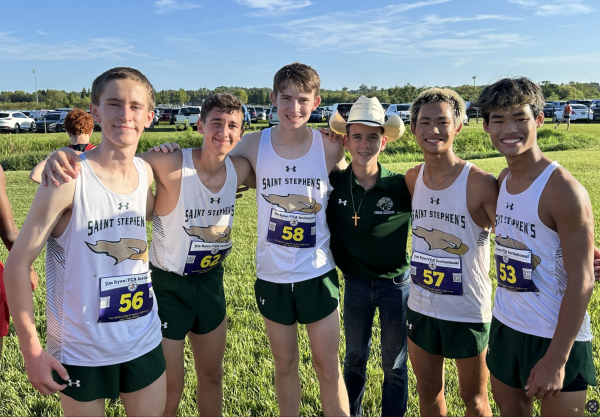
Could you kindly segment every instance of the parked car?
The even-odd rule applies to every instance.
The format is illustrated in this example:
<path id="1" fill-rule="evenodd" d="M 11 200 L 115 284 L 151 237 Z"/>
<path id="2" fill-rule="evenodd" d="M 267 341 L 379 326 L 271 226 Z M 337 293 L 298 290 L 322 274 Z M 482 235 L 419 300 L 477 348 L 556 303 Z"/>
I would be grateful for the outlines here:
<path id="1" fill-rule="evenodd" d="M 389 110 L 388 109 L 391 104 L 389 103 L 381 103 L 382 106 L 384 110 L 385 111 Z"/>
<path id="2" fill-rule="evenodd" d="M 0 113 L 0 131 L 8 131 L 17 134 L 22 130 L 35 131 L 36 127 L 35 122 L 32 118 L 26 116 L 22 113 L 17 111 L 8 111 Z"/>
<path id="3" fill-rule="evenodd" d="M 410 124 L 410 113 L 409 111 L 410 107 L 410 103 L 403 103 L 401 104 L 391 104 L 385 113 L 385 120 L 387 121 L 391 116 L 395 114 L 399 116 L 405 124 Z"/>
<path id="4" fill-rule="evenodd" d="M 41 133 L 55 133 L 63 131 L 64 121 L 68 112 L 52 111 L 54 112 L 49 112 L 45 115 L 39 120 L 35 122 L 36 126 L 36 132 Z"/>
<path id="5" fill-rule="evenodd" d="M 191 125 L 193 129 L 197 129 L 197 125 L 200 115 L 201 111 L 201 107 L 193 106 L 188 107 L 182 107 L 179 112 L 179 114 L 175 115 L 175 124 L 178 131 L 180 126 L 184 126 L 186 119 L 190 127 Z"/>
<path id="6" fill-rule="evenodd" d="M 555 112 L 558 108 L 554 103 L 550 102 L 546 102 L 544 107 L 543 109 L 544 117 L 553 117 L 553 116 Z"/>
<path id="7" fill-rule="evenodd" d="M 172 110 L 171 108 L 165 108 L 161 114 L 159 118 L 159 121 L 169 122 L 170 120 L 170 114 Z"/>
<path id="8" fill-rule="evenodd" d="M 323 121 L 323 116 L 322 111 L 317 108 L 318 109 L 316 109 L 312 111 L 308 121 L 308 123 L 322 123 Z"/>
<path id="9" fill-rule="evenodd" d="M 37 121 L 38 120 L 50 111 L 48 110 L 35 110 L 31 111 L 30 117 Z"/>
<path id="10" fill-rule="evenodd" d="M 175 117 L 178 113 L 179 115 L 180 108 L 172 108 L 170 114 L 169 121 L 170 125 L 174 125 L 175 123 Z"/>
<path id="11" fill-rule="evenodd" d="M 279 123 L 279 118 L 277 112 L 277 107 L 275 106 L 271 106 L 269 114 L 269 120 L 268 118 L 269 126 L 270 127 L 280 124 Z"/>
<path id="12" fill-rule="evenodd" d="M 470 118 L 481 117 L 481 113 L 480 113 L 478 108 L 475 104 L 475 102 L 470 102 L 470 103 L 466 110 L 466 113 L 469 119 Z"/>
<path id="13" fill-rule="evenodd" d="M 584 120 L 589 123 L 593 119 L 594 115 L 593 111 L 589 108 L 581 104 L 571 104 L 572 110 L 571 118 L 571 122 L 579 120 Z M 562 105 L 559 109 L 555 111 L 552 121 L 556 123 L 563 118 L 564 109 L 567 105 Z"/>
<path id="14" fill-rule="evenodd" d="M 595 100 L 595 102 L 593 102 L 590 108 L 590 109 L 593 113 L 593 120 L 597 120 L 600 119 L 600 100 Z"/>
<path id="15" fill-rule="evenodd" d="M 257 115 L 257 121 L 265 121 L 267 120 L 266 115 L 265 108 L 261 106 L 254 106 L 255 111 L 256 109 Z"/>
<path id="16" fill-rule="evenodd" d="M 257 112 L 254 107 L 250 106 L 246 106 L 250 115 L 251 122 L 257 122 L 258 120 L 258 116 Z"/>
<path id="17" fill-rule="evenodd" d="M 353 103 L 337 103 L 332 106 L 331 114 L 330 112 L 330 118 L 337 110 L 340 114 L 344 119 L 346 121 L 348 120 L 348 116 Z"/>

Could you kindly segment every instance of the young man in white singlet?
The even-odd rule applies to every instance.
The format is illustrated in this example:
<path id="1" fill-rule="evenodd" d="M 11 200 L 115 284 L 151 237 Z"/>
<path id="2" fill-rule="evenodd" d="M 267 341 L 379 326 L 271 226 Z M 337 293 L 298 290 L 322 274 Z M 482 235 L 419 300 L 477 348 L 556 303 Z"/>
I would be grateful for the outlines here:
<path id="1" fill-rule="evenodd" d="M 184 342 L 187 334 L 195 359 L 197 378 L 197 404 L 200 415 L 220 415 L 222 411 L 222 366 L 226 341 L 226 317 L 222 262 L 232 249 L 231 238 L 236 189 L 249 177 L 253 181 L 253 171 L 248 161 L 243 158 L 226 156 L 240 140 L 243 133 L 243 103 L 232 94 L 216 94 L 204 100 L 198 131 L 204 135 L 202 148 L 172 152 L 179 149 L 177 144 L 161 146 L 165 153 L 152 150 L 139 156 L 152 167 L 156 184 L 156 197 L 153 220 L 153 236 L 150 255 L 154 291 L 160 307 L 159 314 L 163 339 L 163 349 L 167 365 L 167 399 L 164 416 L 176 415 L 184 386 Z M 80 167 L 80 160 L 73 150 L 64 148 L 50 157 L 49 167 L 57 163 L 67 167 L 71 163 L 76 173 Z"/>
<path id="2" fill-rule="evenodd" d="M 465 416 L 490 416 L 491 412 L 487 392 L 488 373 L 485 360 L 491 317 L 491 283 L 488 276 L 490 255 L 489 233 L 494 220 L 497 195 L 497 183 L 494 176 L 461 159 L 453 153 L 453 140 L 461 131 L 465 108 L 463 99 L 454 90 L 433 88 L 420 94 L 411 107 L 411 128 L 418 144 L 422 148 L 425 162 L 409 170 L 406 175 L 406 184 L 412 196 L 412 235 L 411 284 L 407 313 L 407 327 L 409 354 L 416 377 L 421 415 L 447 415 L 447 409 L 444 394 L 444 358 L 454 359 L 457 366 L 460 394 L 466 408 Z"/>
<path id="3" fill-rule="evenodd" d="M 537 129 L 544 124 L 544 98 L 540 87 L 527 78 L 505 78 L 487 87 L 481 92 L 478 102 L 484 121 L 484 129 L 488 132 L 495 147 L 505 156 L 508 166 L 499 176 L 500 187 L 495 222 L 495 259 L 498 284 L 495 296 L 487 364 L 491 374 L 492 394 L 503 416 L 532 415 L 534 397 L 541 400 L 541 415 L 546 416 L 583 416 L 588 385 L 596 385 L 592 353 L 590 319 L 586 311 L 594 286 L 593 256 L 594 238 L 594 223 L 592 207 L 586 190 L 569 172 L 541 152 L 537 143 Z"/>
<path id="4" fill-rule="evenodd" d="M 6 289 L 29 380 L 36 389 L 46 395 L 61 391 L 60 400 L 66 416 L 104 415 L 105 399 L 120 397 L 129 415 L 160 416 L 164 410 L 166 391 L 165 362 L 161 346 L 160 323 L 149 274 L 145 219 L 152 215 L 153 197 L 150 188 L 153 178 L 150 166 L 134 156 L 141 133 L 153 121 L 154 89 L 145 76 L 135 69 L 121 67 L 108 70 L 95 80 L 92 87 L 91 113 L 102 125 L 102 144 L 87 153 L 78 178 L 58 188 L 54 183 L 38 189 L 30 211 L 6 264 Z M 43 349 L 35 327 L 29 273 L 30 266 L 48 241 L 46 259 L 48 351 Z"/>
<path id="5" fill-rule="evenodd" d="M 277 127 L 245 135 L 241 143 L 232 151 L 232 155 L 241 156 L 248 160 L 256 173 L 256 194 L 258 209 L 257 280 L 255 286 L 256 301 L 264 320 L 275 364 L 275 382 L 280 414 L 288 416 L 298 415 L 301 395 L 298 367 L 299 355 L 297 336 L 298 323 L 305 324 L 310 339 L 313 363 L 319 381 L 321 398 L 324 414 L 334 416 L 349 415 L 348 397 L 342 376 L 338 352 L 340 337 L 340 325 L 338 305 L 339 289 L 337 274 L 329 246 L 329 231 L 326 224 L 325 210 L 331 187 L 327 176 L 339 162 L 344 163 L 344 152 L 340 144 L 331 142 L 326 136 L 307 127 L 311 111 L 318 107 L 320 79 L 315 70 L 301 63 L 292 63 L 276 72 L 271 100 L 276 107 L 280 122 Z"/>

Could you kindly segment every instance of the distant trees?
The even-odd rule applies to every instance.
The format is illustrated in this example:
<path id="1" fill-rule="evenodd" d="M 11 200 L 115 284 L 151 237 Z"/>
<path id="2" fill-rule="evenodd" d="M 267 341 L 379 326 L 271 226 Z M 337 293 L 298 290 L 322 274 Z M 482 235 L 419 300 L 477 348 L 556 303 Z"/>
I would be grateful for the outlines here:
<path id="1" fill-rule="evenodd" d="M 234 94 L 237 97 L 245 104 L 248 103 L 248 95 L 245 90 L 241 89 L 237 89 Z"/>

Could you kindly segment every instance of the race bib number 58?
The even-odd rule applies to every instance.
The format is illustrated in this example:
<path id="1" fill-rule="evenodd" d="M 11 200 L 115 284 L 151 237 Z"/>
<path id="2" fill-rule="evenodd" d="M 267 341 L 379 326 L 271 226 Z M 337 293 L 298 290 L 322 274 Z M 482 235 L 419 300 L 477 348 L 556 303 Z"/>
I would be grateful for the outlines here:
<path id="1" fill-rule="evenodd" d="M 114 277 L 100 278 L 100 298 L 99 323 L 109 323 L 140 318 L 150 313 L 153 307 L 154 297 L 149 273 L 142 273 L 142 274 Z"/>
<path id="2" fill-rule="evenodd" d="M 433 293 L 443 295 L 463 295 L 461 258 L 435 257 L 414 251 L 411 260 L 410 271 L 413 282 L 417 285 Z"/>
<path id="3" fill-rule="evenodd" d="M 312 248 L 316 246 L 316 218 L 314 213 L 304 214 L 306 213 L 288 213 L 272 209 L 268 227 L 267 240 L 270 243 L 276 244 L 281 246 L 299 248 Z"/>

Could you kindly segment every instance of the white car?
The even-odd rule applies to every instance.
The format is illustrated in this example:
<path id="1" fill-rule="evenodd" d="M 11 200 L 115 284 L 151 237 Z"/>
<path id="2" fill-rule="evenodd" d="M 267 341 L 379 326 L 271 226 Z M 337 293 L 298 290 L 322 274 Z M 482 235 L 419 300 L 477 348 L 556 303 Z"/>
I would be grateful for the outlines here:
<path id="1" fill-rule="evenodd" d="M 14 111 L 7 111 L 0 113 L 0 131 L 10 131 L 16 134 L 23 130 L 35 131 L 36 126 L 34 119 L 27 117 L 23 113 Z"/>
<path id="2" fill-rule="evenodd" d="M 403 103 L 401 104 L 391 104 L 385 113 L 385 118 L 386 122 L 392 115 L 397 115 L 401 117 L 402 121 L 406 124 L 410 124 L 410 114 L 409 110 L 411 105 L 410 103 Z"/>
<path id="3" fill-rule="evenodd" d="M 586 106 L 581 104 L 571 104 L 572 110 L 571 118 L 571 122 L 579 120 L 584 120 L 588 123 L 593 120 L 594 114 L 592 110 Z M 563 120 L 563 115 L 564 109 L 567 105 L 563 105 L 557 110 L 556 110 L 552 119 L 553 123 L 557 123 L 559 120 Z"/>
<path id="4" fill-rule="evenodd" d="M 277 112 L 277 108 L 276 106 L 272 106 L 270 110 L 268 119 L 269 127 L 271 127 L 279 124 L 279 118 Z"/>

